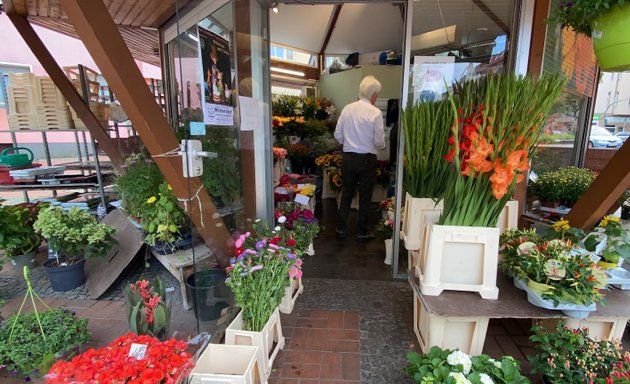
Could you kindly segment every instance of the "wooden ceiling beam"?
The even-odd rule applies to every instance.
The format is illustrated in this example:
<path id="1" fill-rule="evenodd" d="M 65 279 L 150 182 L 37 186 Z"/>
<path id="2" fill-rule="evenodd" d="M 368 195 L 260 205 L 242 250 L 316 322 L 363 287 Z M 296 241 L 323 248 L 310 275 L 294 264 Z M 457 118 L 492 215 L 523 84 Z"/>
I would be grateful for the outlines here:
<path id="1" fill-rule="evenodd" d="M 114 143 L 77 91 L 62 69 L 59 66 L 24 15 L 17 14 L 10 0 L 4 3 L 7 15 L 14 26 L 53 81 L 64 96 L 77 115 L 83 122 L 90 133 L 99 143 L 99 147 L 103 149 L 115 166 L 117 167 L 123 164 L 123 159 Z"/>
<path id="2" fill-rule="evenodd" d="M 482 1 L 484 0 L 472 0 L 475 5 L 487 16 L 502 30 L 509 35 L 511 31 L 509 27 Z"/>
<path id="3" fill-rule="evenodd" d="M 574 204 L 566 218 L 572 226 L 581 228 L 587 230 L 596 225 L 601 218 L 610 210 L 627 189 L 630 189 L 630 146 L 627 141 L 617 152 L 578 201 Z"/>
<path id="4" fill-rule="evenodd" d="M 182 171 L 182 159 L 178 156 L 174 157 L 164 155 L 179 148 L 179 143 L 173 130 L 146 84 L 109 12 L 101 0 L 60 0 L 63 8 L 78 34 L 133 124 L 145 145 L 153 157 L 165 178 L 178 198 L 188 201 L 184 207 L 200 235 L 213 252 L 220 265 L 225 266 L 229 263 L 230 251 L 233 241 L 220 215 L 199 178 L 184 178 Z"/>
<path id="5" fill-rule="evenodd" d="M 342 8 L 343 4 L 336 4 L 333 9 L 329 23 L 327 28 L 325 37 L 320 50 L 320 55 L 324 55 L 337 22 L 340 13 Z"/>

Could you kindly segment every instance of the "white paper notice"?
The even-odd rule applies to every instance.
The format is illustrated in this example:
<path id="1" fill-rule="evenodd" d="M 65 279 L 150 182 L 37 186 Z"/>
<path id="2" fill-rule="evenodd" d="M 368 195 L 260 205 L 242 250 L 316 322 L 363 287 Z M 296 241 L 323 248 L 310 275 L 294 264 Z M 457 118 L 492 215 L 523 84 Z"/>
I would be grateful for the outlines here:
<path id="1" fill-rule="evenodd" d="M 310 197 L 304 195 L 298 194 L 295 197 L 294 201 L 300 204 L 304 205 L 308 205 L 310 198 Z"/>
<path id="2" fill-rule="evenodd" d="M 260 116 L 262 116 L 261 111 L 260 104 L 258 100 L 250 97 L 240 96 L 238 98 L 239 102 L 240 118 L 240 131 L 255 131 L 261 128 L 261 120 Z"/>
<path id="3" fill-rule="evenodd" d="M 140 360 L 144 359 L 146 353 L 147 347 L 147 345 L 142 344 L 132 343 L 129 353 L 129 357 L 134 357 L 138 360 Z"/>
<path id="4" fill-rule="evenodd" d="M 454 56 L 414 56 L 413 77 L 414 101 L 419 101 L 423 102 L 430 101 L 436 101 L 442 99 L 447 92 L 446 85 L 451 85 L 453 81 L 454 65 Z"/>
<path id="5" fill-rule="evenodd" d="M 204 103 L 204 123 L 208 125 L 212 125 L 229 126 L 233 125 L 233 107 L 224 105 L 208 103 Z"/>

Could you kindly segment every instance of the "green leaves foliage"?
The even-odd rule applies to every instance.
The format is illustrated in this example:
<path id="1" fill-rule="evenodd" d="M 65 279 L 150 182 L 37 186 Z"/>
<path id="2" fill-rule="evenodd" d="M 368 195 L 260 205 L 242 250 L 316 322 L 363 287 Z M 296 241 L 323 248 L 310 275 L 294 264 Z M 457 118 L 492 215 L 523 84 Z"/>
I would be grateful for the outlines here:
<path id="1" fill-rule="evenodd" d="M 529 185 L 529 192 L 542 200 L 550 202 L 555 202 L 570 207 L 580 198 L 592 183 L 596 177 L 596 173 L 588 169 L 570 166 L 553 171 L 546 172 L 538 176 L 537 181 Z"/>
<path id="2" fill-rule="evenodd" d="M 87 329 L 87 319 L 80 319 L 67 309 L 58 308 L 39 313 L 40 320 L 46 336 L 44 340 L 34 314 L 20 314 L 16 323 L 15 316 L 9 317 L 0 330 L 0 365 L 7 365 L 6 370 L 23 376 L 43 374 L 47 372 L 54 361 L 61 357 L 71 357 L 73 347 L 86 342 L 89 337 Z M 14 323 L 13 331 L 11 336 L 11 328 Z"/>
<path id="3" fill-rule="evenodd" d="M 66 263 L 71 264 L 78 262 L 81 258 L 102 257 L 106 256 L 111 247 L 118 243 L 114 237 L 115 229 L 109 225 L 97 223 L 96 219 L 87 212 L 74 207 L 67 211 L 59 207 L 47 207 L 40 212 L 37 220 L 32 227 L 47 240 L 51 249 L 65 257 Z"/>
<path id="4" fill-rule="evenodd" d="M 569 27 L 578 32 L 590 37 L 592 33 L 592 25 L 594 20 L 609 13 L 615 6 L 623 7 L 628 3 L 624 0 L 574 0 L 572 1 L 564 1 L 558 6 L 554 8 L 548 22 L 552 24 L 558 24 L 564 28 Z"/>
<path id="5" fill-rule="evenodd" d="M 434 346 L 424 356 L 410 351 L 407 355 L 408 364 L 405 370 L 408 375 L 413 378 L 416 383 L 423 384 L 460 384 L 465 378 L 472 384 L 482 384 L 489 383 L 488 379 L 495 383 L 516 384 L 530 384 L 529 380 L 520 373 L 519 363 L 509 356 L 505 356 L 500 359 L 496 360 L 485 354 L 470 357 L 456 350 L 448 350 Z M 469 367 L 462 364 L 449 364 L 449 358 L 459 354 L 459 359 L 455 358 L 452 362 L 458 362 L 463 354 L 463 359 L 468 361 Z"/>
<path id="6" fill-rule="evenodd" d="M 0 199 L 0 250 L 4 251 L 5 256 L 10 258 L 16 256 L 28 253 L 37 249 L 42 241 L 41 236 L 34 231 L 33 226 L 40 210 L 45 204 L 28 203 L 13 205 L 3 205 Z"/>

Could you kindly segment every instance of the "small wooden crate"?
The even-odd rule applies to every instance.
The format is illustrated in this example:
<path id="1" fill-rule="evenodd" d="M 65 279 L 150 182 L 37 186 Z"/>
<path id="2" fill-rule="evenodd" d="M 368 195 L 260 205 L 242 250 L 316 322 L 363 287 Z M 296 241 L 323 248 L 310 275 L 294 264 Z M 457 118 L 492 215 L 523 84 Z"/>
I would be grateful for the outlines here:
<path id="1" fill-rule="evenodd" d="M 514 200 L 509 200 L 506 204 L 499 217 L 497 222 L 497 226 L 499 229 L 501 234 L 507 229 L 517 229 L 518 225 L 518 213 L 519 205 L 518 201 Z"/>
<path id="2" fill-rule="evenodd" d="M 109 110 L 109 105 L 104 103 L 90 102 L 90 109 L 105 130 L 108 128 Z M 79 119 L 74 109 L 70 108 L 72 119 L 77 129 L 82 130 L 87 129 L 85 125 L 81 119 Z"/>
<path id="3" fill-rule="evenodd" d="M 190 374 L 188 383 L 193 384 L 261 384 L 266 383 L 259 358 L 258 347 L 253 346 L 233 345 L 209 344 L 200 356 Z"/>
<path id="4" fill-rule="evenodd" d="M 596 340 L 614 340 L 612 339 L 622 340 L 627 323 L 629 319 L 625 318 L 600 317 L 590 316 L 586 319 L 569 318 L 560 320 L 561 319 L 545 319 L 537 320 L 544 328 L 551 332 L 555 331 L 558 322 L 562 321 L 565 327 L 574 329 L 587 327 L 589 331 L 589 337 Z"/>
<path id="5" fill-rule="evenodd" d="M 67 101 L 61 92 L 56 86 L 52 79 L 48 77 L 36 77 L 36 85 L 35 89 L 37 94 L 37 102 L 38 106 L 44 106 L 57 109 L 68 109 Z"/>
<path id="6" fill-rule="evenodd" d="M 254 332 L 245 330 L 242 310 L 225 330 L 225 343 L 229 345 L 250 345 L 259 347 L 259 356 L 264 373 L 264 378 L 268 378 L 272 370 L 273 363 L 279 352 L 285 346 L 285 339 L 282 333 L 279 311 L 277 308 L 271 316 L 261 332 Z"/>
<path id="7" fill-rule="evenodd" d="M 11 86 L 26 87 L 30 87 L 35 86 L 35 82 L 36 76 L 32 73 L 8 73 L 9 81 L 8 85 Z"/>
<path id="8" fill-rule="evenodd" d="M 419 279 L 422 295 L 439 296 L 443 290 L 478 292 L 483 299 L 497 299 L 499 291 L 496 284 L 498 258 L 499 228 L 436 225 L 440 214 L 432 213 L 425 215 L 424 231 L 425 243 L 420 255 L 420 268 L 416 269 Z"/>
<path id="9" fill-rule="evenodd" d="M 426 214 L 434 212 L 441 213 L 443 205 L 442 200 L 437 203 L 432 199 L 426 198 L 414 198 L 408 193 L 406 193 L 403 212 L 403 216 L 401 232 L 400 236 L 404 243 L 406 249 L 411 250 L 421 250 L 426 239 L 422 238 L 423 232 L 424 218 Z"/>
<path id="10" fill-rule="evenodd" d="M 72 129 L 75 127 L 68 108 L 57 108 L 54 106 L 47 106 L 41 105 L 37 107 L 38 128 L 44 130 L 67 129 Z"/>
<path id="11" fill-rule="evenodd" d="M 421 349 L 426 354 L 432 346 L 437 346 L 443 349 L 458 349 L 470 355 L 478 355 L 482 353 L 489 322 L 489 317 L 456 317 L 454 316 L 442 317 L 428 311 L 425 305 L 414 290 L 414 322 L 413 327 Z"/>
<path id="12" fill-rule="evenodd" d="M 36 108 L 35 87 L 31 86 L 7 86 L 9 114 L 32 114 L 36 113 Z"/>
<path id="13" fill-rule="evenodd" d="M 302 278 L 294 279 L 290 277 L 290 286 L 285 289 L 285 294 L 279 306 L 279 311 L 286 314 L 290 314 L 293 310 L 298 297 L 303 291 Z"/>
<path id="14" fill-rule="evenodd" d="M 37 129 L 38 125 L 38 119 L 37 114 L 17 114 L 11 113 L 8 115 L 9 129 L 13 131 Z"/>

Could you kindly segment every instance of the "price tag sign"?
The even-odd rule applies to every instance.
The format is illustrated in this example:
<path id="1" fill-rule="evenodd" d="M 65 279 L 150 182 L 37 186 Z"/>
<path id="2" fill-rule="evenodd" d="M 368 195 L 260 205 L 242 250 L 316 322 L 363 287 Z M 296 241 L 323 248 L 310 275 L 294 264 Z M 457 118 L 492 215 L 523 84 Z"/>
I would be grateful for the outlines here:
<path id="1" fill-rule="evenodd" d="M 129 357 L 134 357 L 138 360 L 140 360 L 144 359 L 146 353 L 147 347 L 147 345 L 142 344 L 132 343 L 129 353 Z"/>
<path id="2" fill-rule="evenodd" d="M 566 276 L 566 269 L 563 262 L 555 259 L 547 260 L 545 264 L 545 273 L 550 279 L 555 280 L 560 280 Z"/>
<path id="3" fill-rule="evenodd" d="M 310 197 L 304 195 L 298 194 L 297 194 L 294 201 L 300 204 L 304 205 L 308 205 L 310 198 Z"/>

